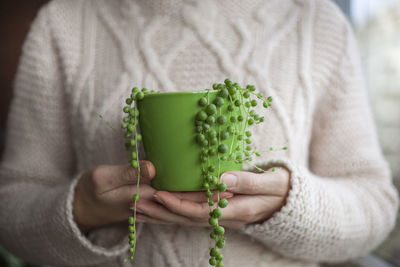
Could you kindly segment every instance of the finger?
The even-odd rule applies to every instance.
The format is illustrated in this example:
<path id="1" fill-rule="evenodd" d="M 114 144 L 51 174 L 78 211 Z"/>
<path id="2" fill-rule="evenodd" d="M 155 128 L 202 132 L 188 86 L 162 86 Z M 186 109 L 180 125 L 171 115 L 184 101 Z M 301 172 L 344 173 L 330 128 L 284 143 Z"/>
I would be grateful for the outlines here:
<path id="1" fill-rule="evenodd" d="M 98 196 L 94 199 L 85 200 L 85 203 L 82 205 L 87 205 L 85 210 L 83 211 L 85 215 L 85 219 L 90 221 L 84 223 L 93 227 L 104 225 L 115 222 L 124 220 L 133 213 L 129 208 L 133 201 L 132 197 L 136 192 L 136 185 L 128 185 L 109 191 L 106 193 Z M 155 189 L 148 185 L 140 185 L 140 194 L 142 199 L 151 199 Z"/>
<path id="2" fill-rule="evenodd" d="M 198 224 L 183 216 L 181 216 L 177 214 L 172 213 L 171 211 L 167 209 L 163 206 L 156 203 L 152 201 L 143 200 L 139 202 L 136 205 L 137 210 L 143 213 L 147 216 L 154 219 L 171 223 L 185 225 L 189 225 L 194 226 L 192 225 Z M 206 224 L 204 221 L 203 225 L 205 226 Z"/>
<path id="3" fill-rule="evenodd" d="M 236 195 L 230 199 L 227 207 L 222 209 L 222 217 L 220 218 L 221 222 L 223 221 L 226 226 L 236 228 L 246 223 L 251 223 L 259 221 L 263 221 L 270 217 L 277 209 L 277 207 L 281 200 L 281 197 L 260 195 L 251 196 L 247 195 Z M 199 203 L 178 198 L 169 192 L 165 191 L 158 191 L 154 195 L 159 202 L 163 204 L 166 208 L 174 213 L 184 216 L 196 222 L 203 222 L 209 218 L 209 206 L 205 203 Z"/>
<path id="4" fill-rule="evenodd" d="M 126 208 L 130 206 L 133 202 L 133 195 L 137 193 L 137 186 L 135 185 L 126 185 L 115 189 L 107 192 L 107 193 L 102 195 L 104 199 L 110 202 L 114 205 L 119 205 Z M 151 186 L 146 184 L 143 184 L 139 186 L 139 192 L 140 198 L 139 202 L 142 200 L 149 200 L 153 199 L 153 194 L 154 194 L 156 190 L 152 187 Z"/>
<path id="5" fill-rule="evenodd" d="M 136 184 L 138 180 L 138 173 L 140 170 L 140 183 L 145 183 L 150 181 L 155 175 L 155 169 L 153 164 L 149 161 L 142 160 L 140 163 L 139 168 L 135 169 L 129 165 L 122 165 L 118 166 L 108 165 L 101 165 L 95 168 L 92 172 L 92 182 L 95 190 L 97 194 L 102 194 L 121 186 L 126 185 Z"/>
<path id="6" fill-rule="evenodd" d="M 265 220 L 271 216 L 279 208 L 279 204 L 281 201 L 281 197 L 273 196 L 257 195 L 253 196 L 245 195 L 236 195 L 230 199 L 227 207 L 222 209 L 222 215 L 221 220 L 233 220 L 242 221 L 247 223 L 251 223 L 256 222 L 261 220 Z"/>
<path id="7" fill-rule="evenodd" d="M 137 222 L 151 223 L 154 224 L 163 224 L 170 225 L 174 224 L 174 223 L 166 221 L 155 219 L 143 214 L 137 214 L 136 217 Z M 240 221 L 220 220 L 219 223 L 219 225 L 226 227 L 226 228 L 237 229 L 245 225 L 247 223 Z M 195 225 L 193 226 L 204 227 L 204 223 L 200 223 L 197 225 Z"/>
<path id="8" fill-rule="evenodd" d="M 227 207 L 222 209 L 222 215 L 221 220 L 236 220 L 248 222 L 259 221 L 262 216 L 270 216 L 275 210 L 275 202 L 271 200 L 274 198 L 278 199 L 280 197 L 258 195 L 254 196 L 242 195 L 236 195 L 230 199 Z M 156 199 L 172 212 L 189 218 L 198 221 L 203 221 L 209 217 L 209 207 L 207 202 L 199 203 L 187 200 L 178 199 L 171 193 L 164 191 L 155 192 Z"/>
<path id="9" fill-rule="evenodd" d="M 207 202 L 207 198 L 204 191 L 198 191 L 196 192 L 169 192 L 172 194 L 176 197 L 180 199 L 191 200 L 189 201 L 200 202 Z M 230 198 L 234 195 L 233 194 L 232 192 L 220 192 L 220 198 Z M 213 194 L 211 200 L 216 201 L 218 196 L 216 195 L 218 194 Z"/>
<path id="10" fill-rule="evenodd" d="M 247 222 L 236 220 L 220 220 L 218 221 L 219 225 L 226 227 L 226 228 L 237 229 L 245 225 L 246 223 Z"/>
<path id="11" fill-rule="evenodd" d="M 142 213 L 148 218 L 152 218 L 153 220 L 158 222 L 178 224 L 185 225 L 202 227 L 209 226 L 208 221 L 208 215 L 200 220 L 193 220 L 189 218 L 172 213 L 169 210 L 162 206 L 150 201 L 143 201 L 137 204 L 137 209 Z M 219 224 L 231 228 L 238 228 L 244 225 L 246 221 L 234 220 L 229 220 L 220 218 Z M 141 213 L 137 213 L 138 216 Z"/>
<path id="12" fill-rule="evenodd" d="M 281 196 L 286 193 L 289 181 L 289 174 L 287 170 L 283 168 L 278 168 L 273 172 L 271 171 L 259 174 L 251 172 L 245 171 L 230 171 L 223 173 L 221 177 L 221 181 L 227 185 L 227 190 L 234 193 L 253 195 L 261 194 L 262 195 L 268 195 Z"/>
<path id="13" fill-rule="evenodd" d="M 277 197 L 267 197 L 263 196 L 251 198 L 243 195 L 239 195 L 234 197 L 228 207 L 223 209 L 223 215 L 219 221 L 220 225 L 235 229 L 239 228 L 248 223 L 256 222 L 271 216 L 274 211 L 272 207 L 275 207 L 274 200 L 279 198 Z M 181 206 L 174 207 L 175 204 L 170 205 L 166 204 L 169 208 L 167 209 L 162 206 L 150 201 L 137 202 L 137 208 L 148 217 L 160 222 L 167 222 L 177 224 L 195 226 L 208 226 L 209 208 L 207 209 L 207 213 L 202 212 L 200 208 L 193 208 L 192 204 L 196 205 L 197 207 L 202 204 L 183 200 Z M 168 192 L 161 192 L 160 196 L 165 193 L 170 194 L 172 198 L 176 198 Z M 163 201 L 169 197 L 162 196 Z M 265 204 L 266 201 L 270 201 L 270 205 Z M 271 199 L 271 201 L 267 200 L 267 198 Z M 248 208 L 253 205 L 255 207 Z M 272 208 L 268 209 L 268 205 Z M 174 210 L 171 213 L 170 209 Z M 178 198 L 176 202 L 180 201 Z M 265 209 L 267 205 L 267 212 Z"/>
<path id="14" fill-rule="evenodd" d="M 208 217 L 209 213 L 209 206 L 207 202 L 196 202 L 184 199 L 180 199 L 171 193 L 167 191 L 157 191 L 153 196 L 158 202 L 162 204 L 168 209 L 174 213 L 191 218 L 191 219 L 202 220 Z"/>
<path id="15" fill-rule="evenodd" d="M 142 214 L 138 214 L 136 215 L 136 219 L 138 222 L 142 222 L 156 224 L 172 224 L 172 223 L 159 220 L 152 218 Z"/>

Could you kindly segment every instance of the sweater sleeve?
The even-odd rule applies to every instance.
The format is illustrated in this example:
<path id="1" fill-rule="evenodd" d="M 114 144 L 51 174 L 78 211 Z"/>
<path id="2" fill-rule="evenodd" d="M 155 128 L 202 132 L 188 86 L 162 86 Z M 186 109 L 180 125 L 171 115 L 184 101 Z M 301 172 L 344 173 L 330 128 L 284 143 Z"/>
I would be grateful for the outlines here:
<path id="1" fill-rule="evenodd" d="M 268 220 L 262 223 L 243 226 L 240 230 L 284 256 L 314 262 L 340 262 L 367 254 L 385 239 L 394 226 L 398 205 L 398 194 L 392 183 L 390 171 L 380 150 L 363 80 L 355 38 L 350 25 L 344 22 L 343 43 L 336 45 L 343 47 L 341 55 L 334 59 L 335 63 L 323 87 L 314 89 L 320 91 L 313 117 L 312 138 L 310 142 L 308 167 L 296 164 L 287 159 L 272 160 L 266 165 L 273 166 L 284 166 L 291 171 L 291 187 L 285 205 Z"/>
<path id="2" fill-rule="evenodd" d="M 0 243 L 14 254 L 32 263 L 68 266 L 84 266 L 107 262 L 127 251 L 128 246 L 120 244 L 110 248 L 95 245 L 79 231 L 73 219 L 72 208 L 75 186 L 81 174 L 74 172 L 74 155 L 69 118 L 69 112 L 64 93 L 62 67 L 53 41 L 48 19 L 49 14 L 47 5 L 38 14 L 25 41 L 15 81 L 13 98 L 8 119 L 5 149 L 0 167 Z"/>

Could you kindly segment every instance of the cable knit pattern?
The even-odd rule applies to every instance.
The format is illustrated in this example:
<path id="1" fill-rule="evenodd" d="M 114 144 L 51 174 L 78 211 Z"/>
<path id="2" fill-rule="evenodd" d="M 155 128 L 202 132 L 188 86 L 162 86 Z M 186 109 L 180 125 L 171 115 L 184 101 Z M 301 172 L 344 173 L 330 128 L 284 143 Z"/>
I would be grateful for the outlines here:
<path id="1" fill-rule="evenodd" d="M 84 0 L 51 2 L 40 11 L 25 42 L 15 83 L 14 96 L 9 117 L 6 148 L 0 167 L 0 242 L 13 253 L 33 263 L 44 263 L 56 266 L 123 266 L 122 259 L 127 256 L 127 230 L 125 222 L 98 228 L 85 237 L 76 226 L 72 214 L 75 184 L 83 172 L 100 164 L 123 164 L 127 157 L 121 137 L 103 124 L 96 115 L 101 114 L 117 128 L 121 121 L 123 100 L 133 85 L 161 91 L 197 90 L 206 88 L 229 77 L 241 84 L 254 83 L 260 91 L 274 98 L 274 107 L 266 111 L 259 107 L 257 112 L 265 114 L 266 120 L 262 126 L 254 129 L 254 145 L 264 150 L 270 146 L 288 145 L 289 150 L 265 154 L 254 162 L 266 169 L 271 166 L 284 166 L 291 171 L 291 189 L 284 207 L 264 223 L 247 225 L 237 230 L 227 229 L 224 266 L 317 266 L 319 262 L 339 262 L 368 253 L 384 239 L 393 227 L 398 204 L 398 195 L 391 183 L 390 172 L 379 148 L 360 70 L 357 48 L 351 28 L 339 10 L 329 0 L 201 0 Z M 156 225 L 139 223 L 137 253 L 133 266 L 206 266 L 208 260 L 209 230 L 175 225 Z"/>

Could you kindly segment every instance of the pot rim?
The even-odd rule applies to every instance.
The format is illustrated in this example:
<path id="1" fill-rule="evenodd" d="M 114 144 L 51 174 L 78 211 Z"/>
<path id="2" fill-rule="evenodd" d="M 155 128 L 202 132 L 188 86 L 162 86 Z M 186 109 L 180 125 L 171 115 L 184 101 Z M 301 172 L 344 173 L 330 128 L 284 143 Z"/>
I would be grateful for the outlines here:
<path id="1" fill-rule="evenodd" d="M 205 90 L 187 91 L 174 91 L 162 92 L 158 92 L 147 94 L 144 97 L 144 98 L 160 96 L 169 95 L 167 96 L 180 95 L 187 95 L 202 94 L 206 94 L 208 90 L 210 94 L 217 93 L 218 91 L 219 90 L 207 89 L 203 89 Z"/>

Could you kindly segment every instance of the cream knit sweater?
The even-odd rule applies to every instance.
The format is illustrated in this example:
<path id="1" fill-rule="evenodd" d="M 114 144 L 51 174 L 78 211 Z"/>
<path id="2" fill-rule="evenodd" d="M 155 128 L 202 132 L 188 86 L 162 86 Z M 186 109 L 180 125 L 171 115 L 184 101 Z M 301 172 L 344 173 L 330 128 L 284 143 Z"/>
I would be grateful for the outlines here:
<path id="1" fill-rule="evenodd" d="M 394 224 L 398 203 L 397 193 L 392 185 L 389 170 L 379 148 L 362 78 L 354 36 L 348 23 L 338 9 L 328 0 L 204 0 L 200 1 L 188 0 L 58 0 L 46 5 L 39 13 L 26 40 L 15 83 L 15 90 L 8 123 L 7 143 L 0 170 L 0 242 L 9 250 L 28 261 L 63 266 L 122 266 L 121 260 L 127 255 L 127 222 L 94 230 L 86 237 L 78 230 L 72 215 L 74 188 L 82 172 L 100 164 L 123 164 L 128 160 L 121 137 L 109 129 L 96 115 L 101 114 L 117 128 L 121 121 L 123 100 L 133 85 L 163 91 L 208 89 L 213 82 L 222 82 L 227 76 L 241 84 L 254 83 L 260 91 L 275 98 L 273 108 L 265 112 L 266 122 L 255 131 L 255 145 L 259 148 L 277 147 L 287 144 L 290 150 L 265 154 L 255 162 L 262 166 L 285 165 L 291 172 L 291 189 L 284 207 L 266 222 L 226 231 L 227 245 L 224 251 L 224 266 L 312 266 L 322 262 L 336 262 L 358 257 L 371 251 L 388 235 Z M 206 266 L 208 261 L 208 230 L 201 228 L 140 224 L 135 266 Z"/>

